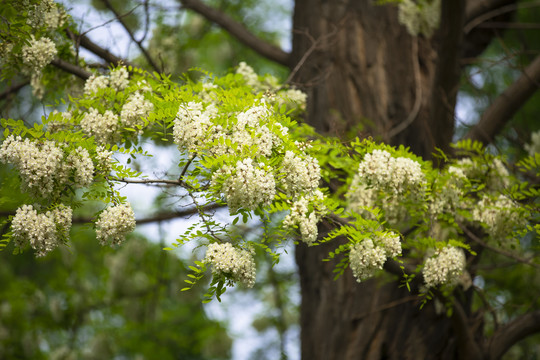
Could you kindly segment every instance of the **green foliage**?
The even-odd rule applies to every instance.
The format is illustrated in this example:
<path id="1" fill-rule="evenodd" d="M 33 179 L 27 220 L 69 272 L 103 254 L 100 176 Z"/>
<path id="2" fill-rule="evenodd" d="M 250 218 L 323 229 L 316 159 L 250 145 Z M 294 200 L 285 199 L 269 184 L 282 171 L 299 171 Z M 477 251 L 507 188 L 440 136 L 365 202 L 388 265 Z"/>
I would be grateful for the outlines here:
<path id="1" fill-rule="evenodd" d="M 449 245 L 467 250 L 471 257 L 477 255 L 463 229 L 468 226 L 480 227 L 500 245 L 514 234 L 526 235 L 525 231 L 512 223 L 501 238 L 500 230 L 492 230 L 494 225 L 476 215 L 471 198 L 494 204 L 502 193 L 507 201 L 533 199 L 537 196 L 537 189 L 515 181 L 499 158 L 485 150 L 481 144 L 465 141 L 455 144 L 456 154 L 467 157 L 467 161 L 449 159 L 444 153 L 439 156 L 446 164 L 440 170 L 416 156 L 403 146 L 396 148 L 367 139 L 355 139 L 348 144 L 339 140 L 317 136 L 312 129 L 293 120 L 294 111 L 277 102 L 267 110 L 264 127 L 268 129 L 279 145 L 266 154 L 262 153 L 257 142 L 260 136 L 255 129 L 246 128 L 254 142 L 239 143 L 235 140 L 236 128 L 242 124 L 237 116 L 268 101 L 270 78 L 240 73 L 218 77 L 197 68 L 204 76 L 203 82 L 195 82 L 186 77 L 183 83 L 173 83 L 169 77 L 130 68 L 132 72 L 124 91 L 116 91 L 111 87 L 97 88 L 79 98 L 72 98 L 68 107 L 69 115 L 51 113 L 44 123 L 29 128 L 22 122 L 9 119 L 2 120 L 6 136 L 13 134 L 39 141 L 46 139 L 69 144 L 68 150 L 79 146 L 87 149 L 96 165 L 101 144 L 125 161 L 113 160 L 108 173 L 102 173 L 80 196 L 69 189 L 63 190 L 60 197 L 63 203 L 75 204 L 79 201 L 99 201 L 118 204 L 126 201 L 115 188 L 124 183 L 161 183 L 179 186 L 186 205 L 191 204 L 199 218 L 177 241 L 175 247 L 194 241 L 200 248 L 212 243 L 229 242 L 239 248 L 257 247 L 270 256 L 274 264 L 279 263 L 279 248 L 298 234 L 304 242 L 308 230 L 301 220 L 290 221 L 301 201 L 306 201 L 306 216 L 318 215 L 333 226 L 320 241 L 307 243 L 312 245 L 346 239 L 330 252 L 326 261 L 339 258 L 335 270 L 337 276 L 342 275 L 350 265 L 349 254 L 352 248 L 364 242 L 387 237 L 394 232 L 408 234 L 400 237 L 399 246 L 407 249 L 409 259 L 404 259 L 404 264 L 415 265 L 418 273 L 422 272 L 422 258 Z M 376 152 L 388 154 L 389 160 L 416 163 L 423 179 L 416 189 L 394 190 L 393 185 L 377 188 L 377 183 L 366 182 L 366 190 L 375 193 L 374 204 L 353 208 L 351 202 L 351 191 L 356 191 L 358 166 Z M 232 195 L 224 193 L 231 176 L 236 176 L 235 166 L 247 158 L 252 159 L 263 169 L 273 169 L 278 186 L 274 198 L 265 205 L 230 205 Z M 134 126 L 120 126 L 111 139 L 89 133 L 85 126 L 87 112 L 96 108 L 101 114 L 108 108 L 120 114 L 132 97 L 141 92 L 145 99 L 152 109 Z M 284 155 L 291 152 L 302 158 L 316 157 L 323 182 L 333 187 L 316 196 L 306 191 L 291 195 L 283 183 L 291 170 L 284 170 Z M 176 179 L 152 179 L 142 171 L 131 166 L 132 161 L 151 156 L 142 139 L 151 139 L 158 145 L 174 141 L 181 153 L 177 168 L 180 174 Z M 195 142 L 196 146 L 184 144 L 176 133 L 182 111 L 197 102 L 201 102 L 201 111 L 210 111 L 216 105 L 205 141 Z M 232 274 L 213 270 L 212 277 L 204 302 L 220 297 L 227 287 L 235 284 Z M 206 277 L 211 263 L 197 260 L 186 280 L 188 290 Z M 240 225 L 246 226 L 255 220 L 263 225 L 263 236 L 249 241 L 235 232 Z M 228 206 L 233 219 L 228 222 L 218 221 L 213 214 L 215 206 Z M 514 209 L 499 209 L 519 213 L 523 219 L 536 212 L 534 206 L 521 206 Z M 519 164 L 529 172 L 534 165 L 532 158 Z M 407 287 L 416 274 L 405 273 Z M 223 135 L 212 136 L 214 129 L 221 129 Z M 458 171 L 465 173 L 458 181 L 454 172 Z M 398 202 L 388 205 L 388 196 Z M 274 96 L 279 96 L 281 90 L 278 86 Z M 247 84 L 254 81 L 260 89 Z M 453 196 L 449 205 L 445 196 Z M 110 78 L 119 70 L 113 68 Z"/>
<path id="2" fill-rule="evenodd" d="M 136 236 L 122 248 L 114 251 L 99 247 L 91 231 L 76 229 L 78 237 L 71 247 L 61 249 L 43 259 L 37 259 L 29 252 L 13 257 L 8 250 L 1 253 L 0 280 L 3 285 L 0 291 L 0 327 L 3 335 L 0 341 L 0 354 L 2 358 L 37 359 L 47 359 L 61 354 L 81 359 L 124 357 L 129 358 L 140 356 L 147 358 L 158 356 L 162 359 L 190 358 L 195 359 L 227 359 L 230 353 L 230 341 L 222 325 L 207 318 L 198 299 L 202 294 L 200 287 L 195 288 L 191 294 L 178 292 L 182 282 L 178 275 L 188 270 L 177 257 L 161 250 L 159 245 Z"/>
<path id="3" fill-rule="evenodd" d="M 149 44 L 149 52 L 155 59 L 159 59 L 164 73 L 173 74 L 173 78 L 184 76 L 187 71 L 194 68 L 212 69 L 217 74 L 228 72 L 240 62 L 245 61 L 260 73 L 269 73 L 282 78 L 286 77 L 288 71 L 283 67 L 265 59 L 246 47 L 220 27 L 216 26 L 199 15 L 189 11 L 172 19 L 166 12 L 158 13 Z M 286 11 L 273 1 L 246 1 L 238 2 L 217 0 L 206 2 L 207 6 L 213 6 L 228 14 L 232 14 L 233 18 L 246 26 L 249 31 L 263 39 L 272 43 L 278 43 L 279 39 L 289 35 L 281 33 L 277 30 L 264 28 L 269 21 L 268 16 L 272 16 L 275 22 L 282 22 Z M 201 75 L 191 71 L 188 76 L 192 79 L 197 79 Z M 140 58 L 138 64 L 145 64 L 144 59 Z"/>

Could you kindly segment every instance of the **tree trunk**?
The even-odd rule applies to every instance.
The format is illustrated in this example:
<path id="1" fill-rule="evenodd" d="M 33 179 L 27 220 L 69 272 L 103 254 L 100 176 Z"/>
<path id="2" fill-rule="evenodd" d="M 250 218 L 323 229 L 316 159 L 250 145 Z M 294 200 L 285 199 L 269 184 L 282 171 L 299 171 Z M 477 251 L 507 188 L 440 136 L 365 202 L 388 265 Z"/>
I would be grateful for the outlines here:
<path id="1" fill-rule="evenodd" d="M 335 1 L 319 0 L 296 0 L 293 24 L 293 81 L 308 93 L 307 121 L 322 133 L 343 137 L 371 135 L 382 141 L 409 146 L 415 153 L 428 159 L 436 146 L 448 152 L 454 129 L 454 108 L 459 70 L 456 59 L 438 60 L 440 53 L 446 56 L 460 45 L 460 33 L 453 37 L 448 21 L 443 19 L 440 31 L 431 39 L 410 36 L 404 27 L 398 23 L 396 7 L 390 6 L 377 6 L 366 0 Z M 418 301 L 395 279 L 380 279 L 357 283 L 349 271 L 335 282 L 333 272 L 334 263 L 321 261 L 333 249 L 332 244 L 308 248 L 303 245 L 297 246 L 296 255 L 301 281 L 301 347 L 303 359 L 446 359 L 471 358 L 464 341 L 464 335 L 444 313 L 437 313 L 433 300 L 420 310 Z M 459 0 L 443 3 L 443 11 L 454 11 L 454 22 L 462 16 L 464 2 Z M 446 62 L 444 72 L 436 69 L 442 62 Z M 438 46 L 442 37 L 448 48 Z"/>

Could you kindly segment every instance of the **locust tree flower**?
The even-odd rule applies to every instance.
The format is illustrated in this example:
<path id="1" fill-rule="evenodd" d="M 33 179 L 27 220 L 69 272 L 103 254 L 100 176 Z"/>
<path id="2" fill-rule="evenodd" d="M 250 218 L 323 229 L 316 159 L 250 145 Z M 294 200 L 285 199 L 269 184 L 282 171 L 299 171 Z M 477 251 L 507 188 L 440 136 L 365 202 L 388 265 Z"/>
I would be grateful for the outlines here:
<path id="1" fill-rule="evenodd" d="M 133 210 L 129 204 L 122 204 L 110 207 L 109 207 L 102 212 L 96 222 L 96 228 L 97 238 L 102 246 L 108 244 L 113 245 L 119 245 L 125 240 L 125 236 L 134 230 L 136 224 Z"/>
<path id="2" fill-rule="evenodd" d="M 242 249 L 238 249 L 229 243 L 210 243 L 208 247 L 204 261 L 205 262 L 212 265 L 212 272 L 232 278 L 232 280 L 240 282 L 250 288 L 254 286 L 256 275 L 256 268 L 253 253 Z"/>
<path id="3" fill-rule="evenodd" d="M 449 245 L 447 246 L 435 252 L 435 254 L 426 260 L 423 270 L 424 281 L 428 287 L 434 287 L 440 285 L 455 285 L 459 280 L 465 268 L 465 263 L 466 259 L 463 249 Z"/>

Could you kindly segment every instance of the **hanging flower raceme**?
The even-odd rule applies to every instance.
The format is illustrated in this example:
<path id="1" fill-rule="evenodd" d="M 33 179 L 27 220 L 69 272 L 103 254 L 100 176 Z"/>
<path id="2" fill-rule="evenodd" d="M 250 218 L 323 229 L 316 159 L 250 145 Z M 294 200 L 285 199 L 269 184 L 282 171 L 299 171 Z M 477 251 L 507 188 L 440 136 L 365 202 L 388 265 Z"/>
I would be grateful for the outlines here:
<path id="1" fill-rule="evenodd" d="M 56 47 L 53 41 L 46 37 L 44 37 L 36 40 L 32 34 L 29 44 L 24 46 L 22 49 L 22 59 L 27 68 L 28 73 L 38 73 L 55 58 L 57 51 Z"/>
<path id="2" fill-rule="evenodd" d="M 320 220 L 326 213 L 323 203 L 324 199 L 324 195 L 320 190 L 315 190 L 312 194 L 301 197 L 290 206 L 290 213 L 285 218 L 283 222 L 284 227 L 292 230 L 293 229 L 298 228 L 301 240 L 309 245 L 313 245 L 317 239 L 318 233 L 318 227 L 317 225 Z"/>
<path id="3" fill-rule="evenodd" d="M 208 247 L 204 261 L 205 262 L 212 265 L 212 269 L 214 273 L 230 278 L 234 281 L 242 282 L 246 287 L 253 287 L 256 275 L 256 269 L 253 257 L 253 252 L 249 252 L 245 250 L 235 248 L 231 243 L 210 243 Z"/>
<path id="4" fill-rule="evenodd" d="M 90 136 L 93 136 L 98 144 L 108 144 L 116 142 L 118 139 L 118 116 L 108 109 L 102 114 L 96 109 L 90 108 L 81 120 L 80 125 L 83 131 Z"/>
<path id="5" fill-rule="evenodd" d="M 349 256 L 350 266 L 354 276 L 358 282 L 365 280 L 373 276 L 377 270 L 382 269 L 387 258 L 393 258 L 400 255 L 402 251 L 400 239 L 398 235 L 391 232 L 387 232 L 373 238 L 364 239 L 360 242 L 352 245 Z"/>
<path id="6" fill-rule="evenodd" d="M 210 105 L 204 108 L 203 104 L 198 102 L 191 102 L 180 106 L 174 123 L 173 132 L 174 141 L 178 146 L 181 151 L 186 150 L 190 152 L 197 152 L 212 136 L 211 128 L 213 124 L 211 119 L 217 115 L 217 107 Z"/>
<path id="7" fill-rule="evenodd" d="M 67 184 L 76 187 L 84 187 L 90 185 L 93 179 L 94 165 L 88 151 L 80 147 L 67 153 L 66 147 L 52 141 L 36 142 L 27 138 L 23 140 L 20 136 L 15 137 L 11 135 L 2 142 L 0 149 L 0 162 L 13 164 L 19 172 L 21 177 L 23 190 L 41 198 L 59 196 Z"/>
<path id="8" fill-rule="evenodd" d="M 254 210 L 260 206 L 268 206 L 274 198 L 276 192 L 274 176 L 270 168 L 262 164 L 254 164 L 252 158 L 247 158 L 242 161 L 238 161 L 234 167 L 226 165 L 219 170 L 215 172 L 212 178 L 212 183 L 218 188 L 218 180 L 223 180 L 220 190 L 225 196 L 226 201 L 231 213 L 235 213 L 240 209 Z"/>
<path id="9" fill-rule="evenodd" d="M 320 180 L 320 168 L 317 160 L 310 156 L 305 156 L 304 159 L 291 151 L 287 151 L 283 159 L 282 166 L 282 172 L 284 173 L 284 177 L 282 181 L 282 185 L 289 196 L 293 196 L 304 192 L 309 193 L 313 192 L 318 188 Z"/>
<path id="10" fill-rule="evenodd" d="M 422 273 L 426 284 L 429 287 L 434 287 L 440 285 L 456 285 L 465 268 L 466 262 L 464 251 L 460 248 L 448 245 L 441 249 L 437 250 L 435 254 L 426 260 Z"/>
<path id="11" fill-rule="evenodd" d="M 128 204 L 121 204 L 115 206 L 109 207 L 102 212 L 96 222 L 96 230 L 97 238 L 101 245 L 119 245 L 125 240 L 125 236 L 134 230 L 136 225 L 134 213 L 130 205 Z"/>
<path id="12" fill-rule="evenodd" d="M 138 127 L 140 132 L 142 132 L 142 128 L 144 124 L 144 119 L 147 118 L 150 113 L 153 109 L 153 104 L 149 101 L 144 98 L 144 95 L 139 92 L 134 92 L 136 93 L 132 94 L 122 108 L 120 115 L 120 119 L 122 126 L 130 128 L 134 128 Z"/>
<path id="13" fill-rule="evenodd" d="M 92 95 L 97 92 L 101 89 L 110 88 L 115 91 L 122 91 L 126 89 L 129 84 L 129 74 L 125 67 L 119 67 L 111 71 L 109 75 L 99 75 L 93 74 L 86 80 L 84 88 L 84 94 L 88 96 Z"/>
<path id="14" fill-rule="evenodd" d="M 72 217 L 72 208 L 62 205 L 60 205 L 53 209 L 44 213 L 40 213 L 31 205 L 24 205 L 18 208 L 12 222 L 13 239 L 19 248 L 23 248 L 28 244 L 35 250 L 37 256 L 43 256 L 55 248 L 69 239 L 69 232 L 71 227 Z"/>
<path id="15" fill-rule="evenodd" d="M 378 207 L 384 211 L 384 219 L 393 225 L 399 224 L 410 215 L 410 208 L 404 205 L 406 202 L 420 204 L 424 201 L 426 188 L 426 179 L 419 162 L 405 157 L 394 157 L 386 150 L 376 149 L 366 154 L 358 167 L 358 171 L 354 176 L 346 196 L 348 200 L 348 210 L 361 214 L 371 219 L 371 214 L 362 208 L 366 207 L 371 208 Z"/>

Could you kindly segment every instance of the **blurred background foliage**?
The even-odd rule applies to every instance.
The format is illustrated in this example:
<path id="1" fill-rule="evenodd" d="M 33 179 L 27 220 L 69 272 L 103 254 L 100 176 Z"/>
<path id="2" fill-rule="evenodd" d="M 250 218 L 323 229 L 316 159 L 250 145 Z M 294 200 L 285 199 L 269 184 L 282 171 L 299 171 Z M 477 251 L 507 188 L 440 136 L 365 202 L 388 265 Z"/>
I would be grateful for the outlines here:
<path id="1" fill-rule="evenodd" d="M 43 258 L 36 258 L 31 251 L 15 256 L 11 254 L 11 245 L 0 254 L 0 331 L 0 358 L 7 359 L 218 359 L 229 359 L 231 352 L 231 340 L 222 324 L 207 317 L 200 301 L 203 289 L 199 288 L 187 293 L 180 293 L 184 275 L 189 271 L 175 254 L 162 250 L 163 244 L 151 242 L 139 234 L 133 235 L 122 247 L 115 249 L 102 247 L 96 242 L 94 230 L 80 227 L 73 229 L 74 238 L 70 247 L 64 247 Z"/>

